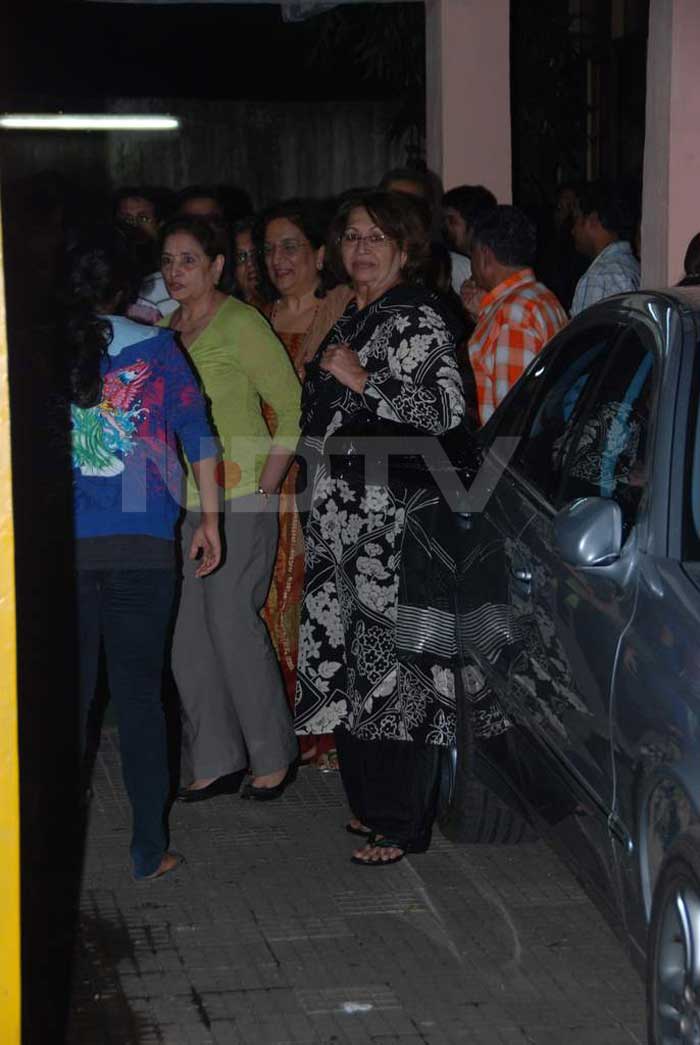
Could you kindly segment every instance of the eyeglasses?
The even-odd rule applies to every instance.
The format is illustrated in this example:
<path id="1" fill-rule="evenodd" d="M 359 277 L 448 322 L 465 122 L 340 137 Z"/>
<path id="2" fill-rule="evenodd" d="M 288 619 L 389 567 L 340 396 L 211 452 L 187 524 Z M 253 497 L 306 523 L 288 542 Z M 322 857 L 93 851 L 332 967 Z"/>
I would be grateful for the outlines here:
<path id="1" fill-rule="evenodd" d="M 155 222 L 155 218 L 146 214 L 125 214 L 119 216 L 119 220 L 125 224 L 135 226 L 142 224 L 151 224 Z"/>
<path id="2" fill-rule="evenodd" d="M 255 248 L 250 248 L 252 249 L 237 251 L 234 255 L 234 260 L 237 265 L 241 265 L 245 264 L 249 261 L 254 262 L 259 253 Z"/>
<path id="3" fill-rule="evenodd" d="M 303 245 L 301 241 L 293 239 L 285 239 L 276 244 L 265 243 L 263 247 L 263 253 L 266 257 L 270 257 L 274 252 L 278 247 L 282 254 L 288 257 L 292 257 L 299 253 Z"/>
<path id="4" fill-rule="evenodd" d="M 339 238 L 339 243 L 349 246 L 358 246 L 362 242 L 366 243 L 373 248 L 379 247 L 391 238 L 381 232 L 377 231 L 372 232 L 362 235 L 353 230 L 347 230 Z"/>

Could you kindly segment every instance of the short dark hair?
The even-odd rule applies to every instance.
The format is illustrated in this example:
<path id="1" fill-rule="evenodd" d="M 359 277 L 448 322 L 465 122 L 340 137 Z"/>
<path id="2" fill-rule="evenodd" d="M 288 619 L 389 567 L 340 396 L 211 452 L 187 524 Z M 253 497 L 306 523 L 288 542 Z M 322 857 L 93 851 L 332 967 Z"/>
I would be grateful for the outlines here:
<path id="1" fill-rule="evenodd" d="M 450 190 L 443 195 L 442 203 L 444 208 L 448 207 L 457 211 L 464 220 L 467 226 L 473 226 L 475 220 L 497 206 L 497 200 L 494 194 L 482 185 L 461 185 Z"/>
<path id="2" fill-rule="evenodd" d="M 116 217 L 120 205 L 125 199 L 134 198 L 144 199 L 150 203 L 153 207 L 156 220 L 160 220 L 163 216 L 163 198 L 161 193 L 155 188 L 148 186 L 125 186 L 120 188 L 114 193 L 113 200 L 113 213 Z"/>
<path id="3" fill-rule="evenodd" d="M 309 242 L 314 250 L 318 250 L 326 244 L 333 206 L 331 201 L 305 197 L 297 197 L 278 202 L 265 209 L 257 218 L 253 232 L 255 244 L 262 259 L 264 242 L 268 225 L 274 220 L 285 219 L 295 226 Z M 280 294 L 271 283 L 267 272 L 267 268 L 264 264 L 260 266 L 261 290 L 265 298 L 273 302 Z M 320 274 L 321 282 L 316 296 L 323 297 L 337 282 L 324 264 Z"/>
<path id="4" fill-rule="evenodd" d="M 222 216 L 222 220 L 232 223 L 241 219 L 252 213 L 254 208 L 250 196 L 246 190 L 238 186 L 225 184 L 215 185 L 196 184 L 188 186 L 177 193 L 175 211 L 181 211 L 185 204 L 194 199 L 210 199 L 214 201 Z"/>
<path id="5" fill-rule="evenodd" d="M 377 188 L 384 191 L 394 191 L 389 188 L 393 182 L 402 181 L 414 182 L 421 189 L 422 197 L 429 209 L 431 216 L 436 212 L 442 193 L 442 188 L 438 177 L 427 169 L 408 167 L 398 167 L 385 172 Z"/>
<path id="6" fill-rule="evenodd" d="M 181 215 L 171 219 L 160 229 L 159 240 L 161 253 L 168 237 L 179 232 L 187 233 L 195 239 L 209 259 L 213 261 L 221 254 L 224 258 L 224 266 L 219 284 L 220 289 L 226 293 L 230 292 L 233 285 L 231 274 L 230 244 L 226 230 L 220 224 L 212 222 L 200 215 Z"/>
<path id="7" fill-rule="evenodd" d="M 227 221 L 232 223 L 242 219 L 251 214 L 254 209 L 250 195 L 244 188 L 234 185 L 219 184 L 215 188 L 219 204 L 222 208 Z"/>
<path id="8" fill-rule="evenodd" d="M 243 217 L 234 222 L 231 229 L 231 233 L 234 238 L 237 236 L 246 232 L 253 232 L 257 219 L 253 214 Z"/>
<path id="9" fill-rule="evenodd" d="M 214 260 L 219 255 L 226 257 L 228 250 L 228 239 L 224 230 L 218 225 L 199 215 L 182 215 L 170 219 L 163 227 L 160 232 L 160 243 L 162 247 L 169 236 L 178 232 L 184 232 L 194 237 L 210 260 Z"/>
<path id="10" fill-rule="evenodd" d="M 585 217 L 595 212 L 601 224 L 605 229 L 627 239 L 632 235 L 636 218 L 634 205 L 629 195 L 616 185 L 600 181 L 584 184 L 577 189 L 580 213 Z"/>
<path id="11" fill-rule="evenodd" d="M 176 204 L 176 210 L 180 211 L 185 204 L 194 199 L 211 199 L 215 201 L 223 216 L 226 210 L 225 205 L 225 201 L 221 192 L 215 186 L 199 185 L 191 185 L 179 191 L 177 195 Z"/>
<path id="12" fill-rule="evenodd" d="M 332 215 L 332 207 L 325 201 L 303 197 L 298 197 L 277 202 L 264 210 L 258 217 L 256 225 L 261 243 L 264 238 L 267 226 L 275 219 L 286 219 L 295 225 L 316 250 L 322 247 L 326 242 L 330 220 Z"/>
<path id="13" fill-rule="evenodd" d="M 406 282 L 423 282 L 430 259 L 430 232 L 427 208 L 410 195 L 378 189 L 368 189 L 345 194 L 331 223 L 327 256 L 329 266 L 340 281 L 347 281 L 348 275 L 343 264 L 340 246 L 342 235 L 347 226 L 349 216 L 355 208 L 365 208 L 374 223 L 389 237 L 396 241 L 407 254 L 407 260 L 401 273 Z"/>
<path id="14" fill-rule="evenodd" d="M 686 276 L 691 276 L 700 275 L 700 233 L 697 233 L 691 240 L 686 251 L 684 262 L 684 268 Z"/>
<path id="15" fill-rule="evenodd" d="M 379 184 L 379 189 L 386 190 L 391 182 L 402 180 L 407 181 L 414 181 L 423 188 L 424 192 L 428 195 L 431 187 L 429 178 L 426 171 L 420 168 L 404 167 L 397 167 L 391 169 L 384 174 Z"/>
<path id="16" fill-rule="evenodd" d="M 505 205 L 498 205 L 476 219 L 473 226 L 473 234 L 474 242 L 491 249 L 497 261 L 504 266 L 513 267 L 530 267 L 534 262 L 536 251 L 536 226 L 525 213 L 517 207 Z"/>

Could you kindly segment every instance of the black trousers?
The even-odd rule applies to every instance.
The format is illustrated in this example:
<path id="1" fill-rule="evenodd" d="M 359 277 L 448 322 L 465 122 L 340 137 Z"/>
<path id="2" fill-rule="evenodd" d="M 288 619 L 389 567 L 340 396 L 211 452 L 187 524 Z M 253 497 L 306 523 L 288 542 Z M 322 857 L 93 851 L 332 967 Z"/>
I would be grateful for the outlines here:
<path id="1" fill-rule="evenodd" d="M 88 713 L 96 688 L 100 642 L 104 643 L 110 694 L 116 706 L 123 777 L 133 812 L 132 857 L 135 877 L 146 877 L 156 870 L 167 847 L 166 807 L 169 795 L 169 776 L 165 720 L 162 702 L 162 682 L 174 606 L 176 582 L 175 569 L 148 569 L 79 570 L 77 580 L 81 706 L 81 741 L 84 745 Z"/>
<path id="2" fill-rule="evenodd" d="M 436 814 L 443 748 L 433 745 L 425 745 L 410 741 L 379 740 L 373 741 L 360 740 L 343 728 L 337 728 L 334 733 L 342 780 L 352 814 L 368 828 L 397 842 L 406 851 L 423 852 L 429 847 L 433 823 Z"/>

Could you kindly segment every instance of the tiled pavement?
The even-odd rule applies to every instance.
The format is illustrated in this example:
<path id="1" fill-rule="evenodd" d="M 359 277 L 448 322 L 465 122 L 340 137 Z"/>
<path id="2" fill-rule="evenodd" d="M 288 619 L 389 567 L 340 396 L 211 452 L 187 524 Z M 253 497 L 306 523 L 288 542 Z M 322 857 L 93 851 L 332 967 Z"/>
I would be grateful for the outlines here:
<path id="1" fill-rule="evenodd" d="M 187 863 L 161 882 L 133 884 L 127 871 L 128 815 L 113 732 L 104 734 L 95 780 L 68 1045 L 285 1045 L 293 1043 L 531 1045 L 620 1045 L 643 1041 L 643 989 L 621 949 L 571 876 L 542 843 L 510 848 L 452 846 L 437 833 L 430 851 L 383 870 L 356 868 L 347 861 L 355 841 L 342 830 L 346 812 L 338 776 L 305 769 L 281 800 L 264 805 L 224 796 L 198 806 L 175 806 L 171 819 L 173 847 L 185 853 Z"/>

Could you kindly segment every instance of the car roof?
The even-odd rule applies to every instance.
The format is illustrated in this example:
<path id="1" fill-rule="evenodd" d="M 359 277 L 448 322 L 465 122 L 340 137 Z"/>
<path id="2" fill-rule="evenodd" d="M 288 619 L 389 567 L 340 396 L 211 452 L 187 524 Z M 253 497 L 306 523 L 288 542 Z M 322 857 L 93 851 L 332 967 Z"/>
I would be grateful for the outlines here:
<path id="1" fill-rule="evenodd" d="M 620 294 L 609 297 L 598 303 L 598 306 L 613 305 L 619 305 L 634 310 L 643 311 L 650 299 L 663 302 L 669 305 L 678 307 L 700 317 L 700 285 L 694 286 L 678 286 L 655 289 L 642 289 L 638 291 Z"/>
<path id="2" fill-rule="evenodd" d="M 566 337 L 569 330 L 583 330 L 588 326 L 608 322 L 623 322 L 625 313 L 651 314 L 657 323 L 662 322 L 660 318 L 662 312 L 675 314 L 691 318 L 696 330 L 700 330 L 700 286 L 691 286 L 681 287 L 674 287 L 626 292 L 610 296 L 586 308 L 571 319 L 570 323 L 559 331 L 552 341 Z"/>

